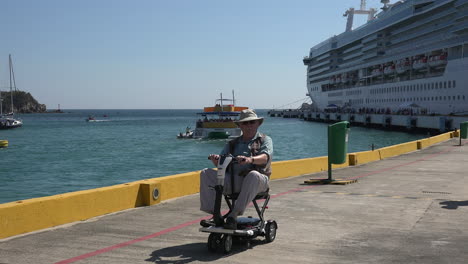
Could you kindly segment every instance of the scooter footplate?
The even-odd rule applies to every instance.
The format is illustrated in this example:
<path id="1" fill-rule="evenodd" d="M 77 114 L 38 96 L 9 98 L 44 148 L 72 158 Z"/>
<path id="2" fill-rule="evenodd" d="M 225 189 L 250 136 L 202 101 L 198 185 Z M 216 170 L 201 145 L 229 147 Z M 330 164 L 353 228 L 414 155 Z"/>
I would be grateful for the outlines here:
<path id="1" fill-rule="evenodd" d="M 253 236 L 255 232 L 253 231 L 255 230 L 236 230 L 226 229 L 222 227 L 218 227 L 213 226 L 209 227 L 203 227 L 199 229 L 199 231 L 204 232 L 213 233 L 228 234 L 242 236 Z"/>

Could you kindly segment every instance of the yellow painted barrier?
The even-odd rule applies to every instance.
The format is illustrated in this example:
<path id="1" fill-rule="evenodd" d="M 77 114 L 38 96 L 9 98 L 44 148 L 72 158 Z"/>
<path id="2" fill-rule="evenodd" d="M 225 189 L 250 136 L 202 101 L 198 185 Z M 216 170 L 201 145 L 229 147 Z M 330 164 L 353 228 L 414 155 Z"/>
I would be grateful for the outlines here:
<path id="1" fill-rule="evenodd" d="M 421 149 L 429 146 L 435 144 L 445 141 L 451 139 L 449 138 L 457 137 L 458 133 L 458 131 L 453 131 L 455 132 L 449 132 L 435 136 L 429 138 L 423 139 L 417 141 L 417 145 L 418 149 Z"/>
<path id="2" fill-rule="evenodd" d="M 141 206 L 153 205 L 165 200 L 192 194 L 199 193 L 199 171 L 145 180 L 107 187 L 100 188 L 14 202 L 0 204 L 0 239 L 25 233 L 87 219 L 98 216 Z M 348 154 L 345 164 L 333 165 L 334 168 L 346 167 L 350 164 L 355 165 L 386 158 L 417 150 L 420 147 L 425 147 L 449 139 L 451 132 L 434 137 L 406 143 L 371 151 L 367 151 Z M 295 160 L 272 162 L 273 173 L 270 179 L 277 179 L 325 171 L 329 168 L 327 156 Z"/>
<path id="3" fill-rule="evenodd" d="M 420 139 L 422 140 L 418 140 L 417 143 L 417 149 L 422 149 L 427 147 L 431 145 L 430 139 Z"/>
<path id="4" fill-rule="evenodd" d="M 349 159 L 349 164 L 350 166 L 354 166 L 360 164 L 362 164 L 374 161 L 380 160 L 380 152 L 377 150 L 373 150 L 375 151 L 366 151 L 354 153 L 352 153 L 348 155 Z"/>
<path id="5" fill-rule="evenodd" d="M 139 190 L 139 184 L 129 183 L 114 186 L 75 192 L 46 197 L 30 199 L 22 201 L 0 204 L 0 238 L 3 238 L 68 223 L 88 219 L 97 216 L 136 207 L 143 205 L 138 194 Z"/>
<path id="6" fill-rule="evenodd" d="M 200 184 L 199 177 L 200 171 L 192 172 L 163 177 L 146 180 L 135 182 L 141 184 L 149 184 L 155 186 L 151 189 L 151 193 L 147 193 L 146 195 L 150 195 L 155 187 L 159 187 L 159 193 L 160 197 L 158 202 L 183 196 L 198 193 Z M 142 198 L 144 202 L 151 201 L 151 204 L 155 204 L 156 202 L 146 196 Z"/>
<path id="7" fill-rule="evenodd" d="M 404 143 L 392 146 L 382 148 L 378 149 L 378 150 L 380 154 L 380 159 L 383 159 L 400 155 L 411 152 L 417 150 L 417 141 L 411 141 L 413 142 Z"/>
<path id="8" fill-rule="evenodd" d="M 442 142 L 447 140 L 451 138 L 451 136 L 450 136 L 452 132 L 449 132 L 435 136 L 429 138 L 431 145 L 434 144 Z"/>
<path id="9" fill-rule="evenodd" d="M 319 157 L 315 158 L 312 158 L 293 160 L 273 162 L 272 165 L 272 172 L 271 179 L 277 179 L 290 177 L 295 176 L 327 170 L 328 166 L 328 161 L 327 157 Z"/>

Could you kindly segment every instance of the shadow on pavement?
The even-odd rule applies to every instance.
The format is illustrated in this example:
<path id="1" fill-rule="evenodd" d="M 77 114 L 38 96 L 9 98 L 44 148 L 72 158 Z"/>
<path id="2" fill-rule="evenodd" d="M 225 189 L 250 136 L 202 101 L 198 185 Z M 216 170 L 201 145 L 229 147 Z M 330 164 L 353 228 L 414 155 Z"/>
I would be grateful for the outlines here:
<path id="1" fill-rule="evenodd" d="M 159 264 L 180 263 L 180 264 L 189 263 L 196 261 L 205 262 L 210 262 L 215 261 L 219 259 L 237 254 L 254 247 L 260 245 L 264 244 L 267 242 L 253 239 L 250 243 L 250 247 L 249 248 L 245 242 L 234 242 L 232 250 L 229 254 L 225 254 L 220 251 L 214 253 L 209 251 L 206 243 L 194 243 L 182 245 L 175 246 L 156 250 L 151 253 L 151 257 L 145 260 L 146 261 Z"/>
<path id="2" fill-rule="evenodd" d="M 442 208 L 449 209 L 456 209 L 460 206 L 468 206 L 468 201 L 443 201 L 445 202 L 440 202 L 441 205 L 443 205 Z"/>

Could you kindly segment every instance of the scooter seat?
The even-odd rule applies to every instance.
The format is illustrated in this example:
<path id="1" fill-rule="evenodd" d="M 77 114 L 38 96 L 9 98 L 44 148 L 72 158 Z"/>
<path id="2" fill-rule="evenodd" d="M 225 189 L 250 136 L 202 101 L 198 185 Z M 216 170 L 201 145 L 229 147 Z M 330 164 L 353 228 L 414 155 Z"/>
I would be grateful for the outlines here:
<path id="1" fill-rule="evenodd" d="M 255 200 L 266 199 L 269 195 L 269 190 L 268 188 L 265 192 L 261 192 L 257 194 L 253 200 Z M 239 194 L 240 193 L 235 193 L 226 195 L 224 196 L 228 199 L 231 199 L 236 200 L 238 198 Z"/>

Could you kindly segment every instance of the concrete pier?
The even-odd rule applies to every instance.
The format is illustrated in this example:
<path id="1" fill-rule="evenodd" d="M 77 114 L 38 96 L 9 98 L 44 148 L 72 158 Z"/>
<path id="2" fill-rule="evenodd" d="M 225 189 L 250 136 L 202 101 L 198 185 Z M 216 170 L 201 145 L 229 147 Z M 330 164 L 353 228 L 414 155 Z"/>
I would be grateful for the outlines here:
<path id="1" fill-rule="evenodd" d="M 287 110 L 271 110 L 268 112 L 270 117 L 296 118 L 300 118 L 307 121 L 324 122 L 329 123 L 343 121 L 348 121 L 353 125 L 362 126 L 392 130 L 419 131 L 425 131 L 437 133 L 441 133 L 458 129 L 460 123 L 468 120 L 468 116 L 453 116 L 431 115 L 402 115 L 386 114 L 342 113 L 330 113 L 322 112 L 306 111 L 295 109 L 289 109 Z"/>
<path id="2" fill-rule="evenodd" d="M 114 263 L 337 263 L 435 263 L 466 263 L 468 256 L 468 172 L 468 143 L 465 139 L 459 147 L 457 137 L 447 141 L 410 153 L 374 162 L 334 170 L 334 178 L 357 179 L 357 183 L 346 185 L 303 185 L 304 180 L 327 177 L 325 172 L 271 181 L 271 203 L 266 212 L 266 219 L 275 219 L 279 225 L 276 241 L 266 244 L 261 237 L 252 242 L 249 248 L 242 244 L 235 244 L 231 254 L 211 253 L 206 248 L 207 234 L 198 232 L 198 222 L 207 215 L 198 211 L 199 203 L 197 194 L 169 200 L 153 206 L 141 207 L 55 228 L 0 240 L 0 263 Z M 255 214 L 251 207 L 246 214 Z"/>

